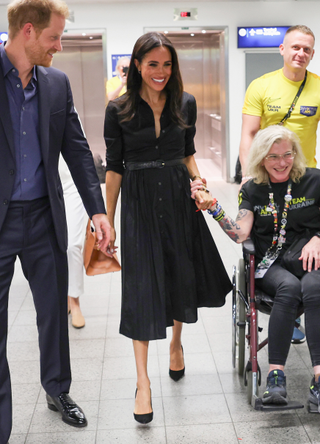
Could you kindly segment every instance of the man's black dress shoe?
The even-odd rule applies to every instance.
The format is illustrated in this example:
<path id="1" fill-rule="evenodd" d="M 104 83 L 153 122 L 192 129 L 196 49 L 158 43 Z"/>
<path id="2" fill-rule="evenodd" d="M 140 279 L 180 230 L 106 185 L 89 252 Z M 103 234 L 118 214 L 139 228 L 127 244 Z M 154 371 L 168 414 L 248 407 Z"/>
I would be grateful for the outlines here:
<path id="1" fill-rule="evenodd" d="M 48 408 L 53 411 L 59 411 L 62 416 L 62 420 L 69 425 L 76 427 L 86 427 L 88 423 L 84 413 L 80 407 L 75 403 L 67 393 L 62 393 L 56 397 L 52 397 L 46 393 L 46 399 L 48 404 Z"/>

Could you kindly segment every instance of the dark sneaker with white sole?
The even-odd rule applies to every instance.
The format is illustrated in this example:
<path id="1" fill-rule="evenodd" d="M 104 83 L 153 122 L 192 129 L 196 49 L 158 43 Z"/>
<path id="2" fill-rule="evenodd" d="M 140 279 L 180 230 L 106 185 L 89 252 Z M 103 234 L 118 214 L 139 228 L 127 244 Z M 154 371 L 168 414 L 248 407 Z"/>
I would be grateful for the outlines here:
<path id="1" fill-rule="evenodd" d="M 286 378 L 282 370 L 274 370 L 269 373 L 267 380 L 267 385 L 263 395 L 262 400 L 263 404 L 269 404 L 286 405 L 288 402 L 287 398 L 286 385 Z"/>

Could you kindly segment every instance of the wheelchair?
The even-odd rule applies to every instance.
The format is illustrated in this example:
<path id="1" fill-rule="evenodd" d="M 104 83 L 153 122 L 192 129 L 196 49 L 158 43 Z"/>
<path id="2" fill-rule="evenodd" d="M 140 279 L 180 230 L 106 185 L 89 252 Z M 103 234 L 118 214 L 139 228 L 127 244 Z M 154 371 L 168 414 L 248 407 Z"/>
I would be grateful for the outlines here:
<path id="1" fill-rule="evenodd" d="M 258 312 L 264 313 L 270 315 L 273 304 L 273 298 L 260 290 L 255 288 L 255 252 L 254 245 L 251 239 L 247 239 L 243 244 L 243 259 L 240 258 L 238 268 L 234 265 L 232 280 L 233 287 L 232 294 L 232 364 L 240 376 L 243 376 L 244 384 L 247 388 L 247 399 L 254 409 L 258 411 L 272 411 L 300 409 L 305 407 L 299 402 L 289 400 L 287 405 L 276 405 L 270 404 L 264 405 L 259 397 L 259 387 L 261 384 L 261 370 L 258 361 L 258 352 L 268 344 L 268 337 L 259 343 L 258 335 L 262 330 L 258 325 Z M 246 340 L 248 345 L 249 355 L 247 363 L 245 365 L 246 345 Z M 318 410 L 315 411 L 312 405 L 308 404 L 309 413 L 318 413 Z M 303 314 L 303 307 L 297 311 L 297 318 Z"/>

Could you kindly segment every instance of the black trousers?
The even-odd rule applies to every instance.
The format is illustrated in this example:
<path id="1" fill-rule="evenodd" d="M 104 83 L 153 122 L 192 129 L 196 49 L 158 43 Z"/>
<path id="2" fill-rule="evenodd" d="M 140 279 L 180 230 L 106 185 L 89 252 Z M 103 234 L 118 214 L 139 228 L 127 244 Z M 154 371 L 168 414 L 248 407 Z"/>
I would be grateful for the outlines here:
<path id="1" fill-rule="evenodd" d="M 274 364 L 285 365 L 291 342 L 298 307 L 301 303 L 304 308 L 305 318 L 306 336 L 313 366 L 320 364 L 320 270 L 314 270 L 309 273 L 305 273 L 301 280 L 288 271 L 283 268 L 278 264 L 273 264 L 262 279 L 256 279 L 256 285 L 261 289 L 267 293 L 274 296 L 274 303 L 270 317 L 269 324 L 269 363 Z"/>
<path id="2" fill-rule="evenodd" d="M 14 202 L 10 204 L 5 221 L 0 233 L 0 444 L 7 444 L 10 435 L 12 424 L 12 407 L 10 378 L 6 352 L 8 321 L 8 300 L 9 290 L 14 272 L 14 265 L 17 255 L 20 259 L 23 272 L 30 285 L 37 314 L 37 324 L 39 336 L 41 382 L 44 389 L 50 396 L 57 396 L 62 392 L 69 392 L 71 378 L 69 350 L 67 308 L 68 273 L 66 252 L 60 250 L 57 243 L 52 220 L 51 211 L 48 198 L 43 198 L 27 202 Z"/>

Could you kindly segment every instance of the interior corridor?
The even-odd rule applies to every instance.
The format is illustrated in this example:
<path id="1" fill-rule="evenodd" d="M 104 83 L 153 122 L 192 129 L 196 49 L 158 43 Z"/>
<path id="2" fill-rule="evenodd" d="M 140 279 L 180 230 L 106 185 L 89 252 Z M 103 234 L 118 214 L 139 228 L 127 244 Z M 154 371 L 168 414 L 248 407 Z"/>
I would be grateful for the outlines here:
<path id="1" fill-rule="evenodd" d="M 82 310 L 86 320 L 86 327 L 77 331 L 70 325 L 70 339 L 73 380 L 70 394 L 84 410 L 88 419 L 88 428 L 76 429 L 63 423 L 59 414 L 51 411 L 47 408 L 44 392 L 39 383 L 39 357 L 35 313 L 29 288 L 17 260 L 17 265 L 10 297 L 10 315 L 8 352 L 13 388 L 14 423 L 10 444 L 54 444 L 139 444 L 143 443 L 162 444 L 274 444 L 293 444 L 320 443 L 320 415 L 310 415 L 306 409 L 279 413 L 268 413 L 256 412 L 247 403 L 246 390 L 232 366 L 231 355 L 231 294 L 228 295 L 226 305 L 218 309 L 200 309 L 198 323 L 184 326 L 183 339 L 186 370 L 185 377 L 176 384 L 168 376 L 170 328 L 167 339 L 150 344 L 149 369 L 151 378 L 154 419 L 148 426 L 141 426 L 133 420 L 135 384 L 135 365 L 131 340 L 119 335 L 120 299 L 120 273 L 85 278 L 85 293 L 81 298 Z M 311 376 L 311 365 L 306 343 L 291 347 L 286 374 L 290 398 L 306 401 Z M 241 247 L 235 244 L 224 235 L 216 222 L 206 213 L 206 218 L 230 276 L 241 254 Z M 200 161 L 200 170 L 204 177 L 208 176 L 210 190 L 230 215 L 236 216 L 238 185 L 231 184 L 209 177 Z M 268 369 L 266 349 L 260 352 L 259 362 L 262 370 L 262 392 Z M 261 324 L 266 328 L 266 320 L 260 316 Z"/>

